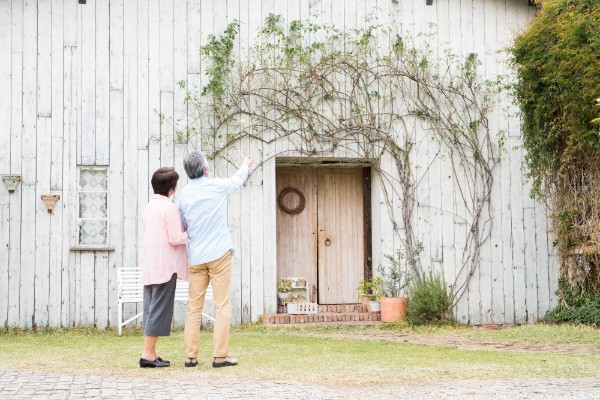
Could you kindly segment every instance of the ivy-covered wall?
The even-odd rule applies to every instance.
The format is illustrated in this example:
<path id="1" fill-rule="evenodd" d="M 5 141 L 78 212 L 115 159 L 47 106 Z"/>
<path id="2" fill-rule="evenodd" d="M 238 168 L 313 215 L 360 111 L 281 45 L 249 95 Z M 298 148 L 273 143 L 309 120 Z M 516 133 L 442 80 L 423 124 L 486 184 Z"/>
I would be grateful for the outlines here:
<path id="1" fill-rule="evenodd" d="M 595 119 L 598 115 L 597 100 L 600 96 L 600 2 L 596 0 L 547 0 L 542 2 L 541 10 L 526 31 L 517 37 L 512 52 L 518 75 L 515 91 L 522 111 L 523 123 L 522 129 L 528 174 L 533 181 L 533 194 L 546 201 L 551 207 L 556 244 L 561 256 L 561 277 L 563 281 L 559 293 L 561 300 L 557 315 L 561 316 L 571 309 L 585 305 L 588 309 L 586 322 L 600 323 L 600 202 L 600 127 Z M 583 315 L 577 315 L 576 320 L 586 319 Z M 591 317 L 590 310 L 595 310 L 595 317 Z"/>

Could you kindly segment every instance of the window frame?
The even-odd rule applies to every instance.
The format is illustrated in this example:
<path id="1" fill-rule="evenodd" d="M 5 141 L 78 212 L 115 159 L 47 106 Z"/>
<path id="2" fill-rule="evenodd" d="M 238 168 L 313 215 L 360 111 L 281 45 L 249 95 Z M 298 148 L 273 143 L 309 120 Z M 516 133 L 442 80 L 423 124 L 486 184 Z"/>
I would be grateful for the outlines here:
<path id="1" fill-rule="evenodd" d="M 76 251 L 107 251 L 114 250 L 114 246 L 111 245 L 110 218 L 110 204 L 109 200 L 110 186 L 110 173 L 108 165 L 77 165 L 75 202 L 73 210 L 74 214 L 74 234 L 72 237 L 72 244 L 69 250 Z M 81 193 L 106 193 L 106 218 L 82 218 L 80 214 L 81 206 Z M 106 237 L 105 244 L 94 244 L 88 245 L 80 243 L 81 222 L 84 220 L 106 220 Z M 86 170 L 103 170 L 106 175 L 106 191 L 82 191 L 81 180 L 82 172 Z"/>

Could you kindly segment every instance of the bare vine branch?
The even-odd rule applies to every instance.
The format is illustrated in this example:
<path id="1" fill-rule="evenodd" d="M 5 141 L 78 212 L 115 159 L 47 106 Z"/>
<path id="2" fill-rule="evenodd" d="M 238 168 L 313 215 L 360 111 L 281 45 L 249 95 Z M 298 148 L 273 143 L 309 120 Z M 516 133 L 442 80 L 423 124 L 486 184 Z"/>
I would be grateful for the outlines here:
<path id="1" fill-rule="evenodd" d="M 462 61 L 448 51 L 438 60 L 429 47 L 417 48 L 391 28 L 375 25 L 344 31 L 330 25 L 319 25 L 309 21 L 293 21 L 286 27 L 279 16 L 269 15 L 246 59 L 234 64 L 231 44 L 238 25 L 228 28 L 221 39 L 215 38 L 203 52 L 211 66 L 209 72 L 210 82 L 199 95 L 190 88 L 186 100 L 197 115 L 186 129 L 187 135 L 199 135 L 202 147 L 209 158 L 227 157 L 227 150 L 246 137 L 265 145 L 280 142 L 286 149 L 262 155 L 262 162 L 282 154 L 329 155 L 340 151 L 368 161 L 379 178 L 395 234 L 401 241 L 408 265 L 413 275 L 419 279 L 423 272 L 419 257 L 421 245 L 415 234 L 414 225 L 419 180 L 410 161 L 415 143 L 425 139 L 412 135 L 419 124 L 432 134 L 440 148 L 450 162 L 458 193 L 466 214 L 467 234 L 461 265 L 453 285 L 456 304 L 468 287 L 469 281 L 478 266 L 481 247 L 490 237 L 492 217 L 490 198 L 494 168 L 499 162 L 497 145 L 493 143 L 487 116 L 499 86 L 481 80 L 477 74 L 478 60 L 474 53 Z M 394 161 L 395 171 L 383 169 L 380 162 L 387 153 Z M 399 199 L 401 219 L 396 221 L 392 198 Z M 380 43 L 390 43 L 389 49 L 382 47 Z"/>

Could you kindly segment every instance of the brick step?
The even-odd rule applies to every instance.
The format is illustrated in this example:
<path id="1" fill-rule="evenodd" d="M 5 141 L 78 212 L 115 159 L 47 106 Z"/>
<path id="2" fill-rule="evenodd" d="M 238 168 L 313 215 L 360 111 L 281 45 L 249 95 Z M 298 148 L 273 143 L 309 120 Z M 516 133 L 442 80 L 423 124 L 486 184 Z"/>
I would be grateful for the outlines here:
<path id="1" fill-rule="evenodd" d="M 318 305 L 318 314 L 325 313 L 368 313 L 367 305 L 357 304 L 346 304 L 342 305 Z M 287 306 L 278 306 L 278 314 L 287 314 Z"/>
<path id="2" fill-rule="evenodd" d="M 366 312 L 351 312 L 347 313 L 339 312 L 326 312 L 310 315 L 301 315 L 279 314 L 263 315 L 263 322 L 266 324 L 281 324 L 316 323 L 356 322 L 376 322 L 381 321 L 381 312 L 376 312 L 372 313 Z"/>

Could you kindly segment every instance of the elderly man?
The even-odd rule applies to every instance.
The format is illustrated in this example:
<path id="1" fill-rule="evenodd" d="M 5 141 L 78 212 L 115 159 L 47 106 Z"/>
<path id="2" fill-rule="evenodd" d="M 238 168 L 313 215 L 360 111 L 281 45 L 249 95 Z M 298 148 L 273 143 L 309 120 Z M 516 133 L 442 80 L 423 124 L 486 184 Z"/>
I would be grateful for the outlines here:
<path id="1" fill-rule="evenodd" d="M 191 181 L 182 190 L 176 201 L 189 236 L 188 249 L 189 271 L 189 297 L 184 334 L 184 350 L 186 358 L 185 367 L 193 367 L 197 365 L 199 331 L 205 296 L 209 281 L 212 285 L 215 308 L 215 322 L 213 336 L 214 349 L 212 367 L 235 366 L 238 360 L 228 356 L 230 321 L 231 258 L 233 251 L 233 244 L 229 233 L 227 221 L 227 197 L 244 184 L 248 176 L 248 172 L 252 162 L 250 158 L 246 157 L 238 171 L 228 179 L 209 179 L 209 170 L 206 159 L 200 152 L 193 152 L 184 159 L 184 168 Z"/>

